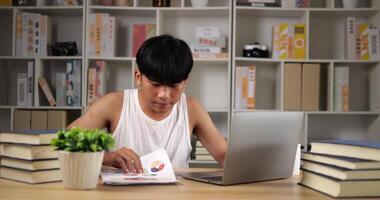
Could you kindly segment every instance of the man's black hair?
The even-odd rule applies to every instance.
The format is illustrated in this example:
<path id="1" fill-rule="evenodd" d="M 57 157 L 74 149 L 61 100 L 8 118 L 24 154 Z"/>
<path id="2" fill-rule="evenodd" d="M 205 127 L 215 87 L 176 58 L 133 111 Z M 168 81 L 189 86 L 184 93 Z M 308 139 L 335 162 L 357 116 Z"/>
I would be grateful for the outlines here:
<path id="1" fill-rule="evenodd" d="M 159 35 L 161 36 L 156 36 L 149 39 L 144 42 L 139 49 L 136 56 L 136 61 L 139 69 L 142 74 L 146 76 L 149 80 L 157 82 L 166 85 L 173 85 L 181 82 L 187 79 L 190 72 L 191 72 L 193 64 L 192 54 L 190 49 L 188 45 L 182 40 L 174 37 L 170 35 Z"/>

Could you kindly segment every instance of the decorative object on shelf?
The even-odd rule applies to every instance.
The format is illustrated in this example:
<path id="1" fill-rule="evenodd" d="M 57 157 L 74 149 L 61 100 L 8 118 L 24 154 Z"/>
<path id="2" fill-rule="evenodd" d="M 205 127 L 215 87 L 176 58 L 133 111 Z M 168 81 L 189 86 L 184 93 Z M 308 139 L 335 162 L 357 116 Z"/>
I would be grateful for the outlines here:
<path id="1" fill-rule="evenodd" d="M 114 0 L 101 0 L 99 1 L 100 5 L 105 6 L 112 6 L 114 2 Z"/>
<path id="2" fill-rule="evenodd" d="M 73 128 L 69 130 L 61 130 L 57 132 L 57 138 L 53 139 L 51 145 L 55 147 L 58 151 L 58 155 L 64 188 L 77 190 L 90 189 L 96 188 L 101 168 L 104 152 L 110 150 L 115 146 L 115 142 L 111 135 L 104 130 Z"/>
<path id="3" fill-rule="evenodd" d="M 60 6 L 75 6 L 79 5 L 77 0 L 56 0 L 57 4 Z M 36 1 L 36 3 L 43 2 L 41 1 Z"/>
<path id="4" fill-rule="evenodd" d="M 192 7 L 206 7 L 208 5 L 209 1 L 210 0 L 191 0 L 191 3 Z"/>
<path id="5" fill-rule="evenodd" d="M 261 7 L 281 7 L 281 4 L 279 0 L 237 0 L 236 5 L 239 6 L 244 6 Z M 286 1 L 284 0 L 283 0 L 281 1 Z"/>
<path id="6" fill-rule="evenodd" d="M 56 42 L 52 47 L 52 52 L 54 56 L 74 56 L 78 55 L 78 51 L 77 46 L 75 41 L 71 41 L 67 42 Z"/>
<path id="7" fill-rule="evenodd" d="M 343 8 L 356 8 L 360 7 L 360 0 L 342 0 L 342 4 Z"/>
<path id="8" fill-rule="evenodd" d="M 269 51 L 266 45 L 261 45 L 257 42 L 253 43 L 255 44 L 249 44 L 244 46 L 243 53 L 243 57 L 249 57 L 264 58 L 268 58 L 269 56 Z"/>
<path id="9" fill-rule="evenodd" d="M 117 6 L 131 6 L 131 0 L 115 0 L 114 4 Z"/>
<path id="10" fill-rule="evenodd" d="M 295 7 L 298 8 L 309 8 L 310 6 L 310 0 L 295 0 Z"/>
<path id="11" fill-rule="evenodd" d="M 152 6 L 155 7 L 170 7 L 170 2 L 171 4 L 170 0 L 153 0 L 152 2 Z"/>
<path id="12" fill-rule="evenodd" d="M 27 6 L 28 4 L 27 5 L 27 0 L 13 0 L 12 5 L 15 6 Z"/>

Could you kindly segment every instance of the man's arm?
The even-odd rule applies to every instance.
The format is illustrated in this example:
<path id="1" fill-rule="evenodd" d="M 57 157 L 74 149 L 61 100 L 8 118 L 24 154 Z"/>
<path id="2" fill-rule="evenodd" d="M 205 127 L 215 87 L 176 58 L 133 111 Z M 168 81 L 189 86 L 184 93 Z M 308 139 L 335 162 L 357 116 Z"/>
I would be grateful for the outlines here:
<path id="1" fill-rule="evenodd" d="M 216 160 L 224 167 L 225 154 L 227 150 L 227 144 L 223 136 L 219 132 L 212 121 L 206 110 L 202 107 L 198 101 L 190 97 L 188 99 L 189 114 L 191 119 L 194 120 L 194 131 L 203 145 Z"/>
<path id="2" fill-rule="evenodd" d="M 69 125 L 68 128 L 77 127 L 85 128 L 89 129 L 100 128 L 105 128 L 108 122 L 109 124 L 110 122 L 114 113 L 115 105 L 116 107 L 119 100 L 120 102 L 118 95 L 120 94 L 116 93 L 109 93 L 104 96 L 92 104 L 86 112 L 86 113 L 76 120 Z M 122 102 L 122 97 L 121 100 Z"/>
<path id="3" fill-rule="evenodd" d="M 68 128 L 77 127 L 85 128 L 89 129 L 100 128 L 105 128 L 109 124 L 117 124 L 120 115 L 122 108 L 123 97 L 123 93 L 109 93 L 97 101 L 92 105 L 90 107 L 85 114 L 76 120 L 68 126 Z M 120 168 L 127 172 L 137 172 L 142 173 L 142 166 L 139 157 L 133 150 L 126 147 L 123 147 L 112 152 L 105 152 L 102 164 L 115 167 Z M 114 131 L 111 127 L 111 132 Z"/>

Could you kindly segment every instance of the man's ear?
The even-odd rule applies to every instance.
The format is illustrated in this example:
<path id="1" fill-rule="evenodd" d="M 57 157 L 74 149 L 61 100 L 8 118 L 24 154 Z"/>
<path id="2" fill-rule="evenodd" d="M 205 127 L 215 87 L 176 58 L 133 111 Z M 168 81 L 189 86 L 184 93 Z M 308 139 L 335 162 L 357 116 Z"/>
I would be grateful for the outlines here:
<path id="1" fill-rule="evenodd" d="M 137 67 L 134 72 L 135 81 L 136 85 L 141 85 L 142 74 L 141 73 L 139 69 Z"/>

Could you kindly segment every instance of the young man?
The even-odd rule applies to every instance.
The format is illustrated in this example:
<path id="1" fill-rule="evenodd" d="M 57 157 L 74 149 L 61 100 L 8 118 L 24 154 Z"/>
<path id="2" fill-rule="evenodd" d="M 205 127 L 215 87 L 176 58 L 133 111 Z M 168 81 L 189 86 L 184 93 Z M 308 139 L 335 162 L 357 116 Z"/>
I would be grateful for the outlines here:
<path id="1" fill-rule="evenodd" d="M 163 35 L 148 39 L 142 45 L 137 53 L 136 60 L 138 67 L 134 73 L 137 89 L 120 92 L 109 93 L 94 103 L 84 115 L 72 123 L 69 127 L 96 128 L 108 128 L 115 138 L 117 150 L 104 155 L 103 164 L 120 168 L 128 172 L 143 172 L 139 156 L 149 153 L 161 147 L 166 150 L 174 167 L 187 167 L 191 149 L 190 137 L 194 132 L 198 136 L 201 142 L 218 162 L 223 165 L 227 146 L 225 141 L 214 125 L 208 114 L 198 101 L 191 97 L 187 96 L 183 93 L 188 81 L 188 76 L 191 71 L 193 63 L 191 51 L 185 42 L 169 35 Z"/>

